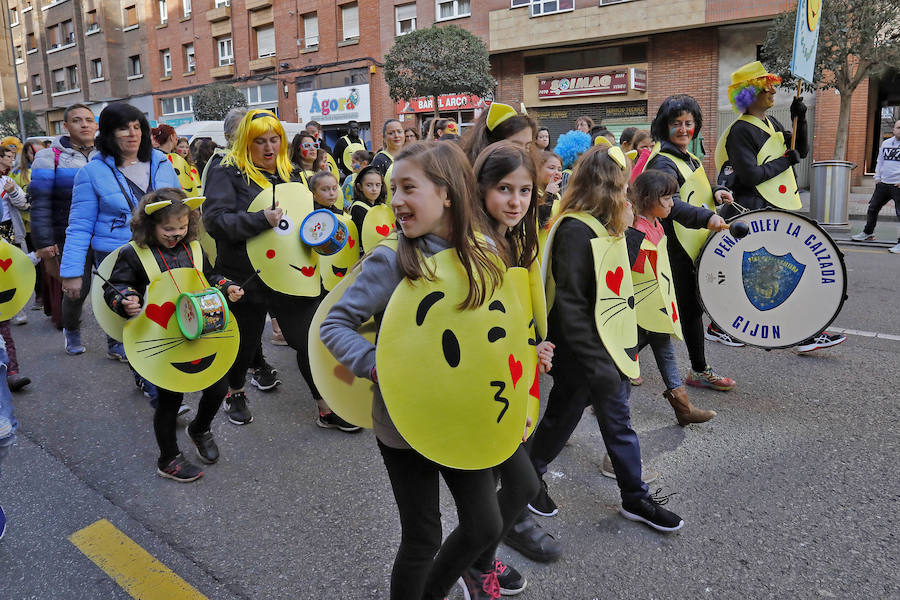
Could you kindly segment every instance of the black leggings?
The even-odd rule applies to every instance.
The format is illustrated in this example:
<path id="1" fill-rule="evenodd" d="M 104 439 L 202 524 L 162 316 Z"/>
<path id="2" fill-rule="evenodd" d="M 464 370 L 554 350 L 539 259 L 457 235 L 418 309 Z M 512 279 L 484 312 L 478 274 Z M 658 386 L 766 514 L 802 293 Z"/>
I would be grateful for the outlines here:
<path id="1" fill-rule="evenodd" d="M 179 454 L 176 432 L 177 412 L 183 401 L 183 394 L 158 387 L 157 406 L 154 415 L 154 431 L 160 450 L 158 466 L 163 467 Z M 203 390 L 196 416 L 192 424 L 193 431 L 200 433 L 208 431 L 227 391 L 227 381 L 223 378 L 211 386 Z"/>
<path id="2" fill-rule="evenodd" d="M 457 580 L 482 552 L 489 548 L 494 548 L 502 533 L 504 520 L 498 505 L 495 480 L 491 469 L 472 471 L 456 470 L 441 466 L 427 459 L 414 450 L 389 448 L 379 441 L 379 447 L 391 482 L 401 521 L 401 543 L 396 556 L 391 575 L 391 600 L 442 600 Z M 439 474 L 443 478 L 456 502 L 459 525 L 442 544 Z"/>
<path id="3" fill-rule="evenodd" d="M 270 290 L 248 294 L 238 302 L 229 302 L 229 307 L 237 322 L 240 334 L 240 345 L 237 357 L 228 374 L 228 384 L 231 389 L 242 389 L 245 382 L 247 369 L 251 366 L 259 366 L 257 360 L 267 312 L 277 319 L 288 345 L 296 351 L 298 367 L 315 400 L 321 399 L 321 395 L 315 385 L 309 364 L 308 345 L 308 337 L 310 324 L 320 301 L 319 297 L 311 298 L 281 294 Z"/>
<path id="4" fill-rule="evenodd" d="M 500 480 L 502 487 L 497 493 L 497 500 L 503 521 L 502 532 L 495 542 L 476 559 L 473 565 L 477 570 L 485 573 L 493 570 L 494 562 L 497 548 L 505 535 L 516 522 L 528 503 L 537 495 L 540 489 L 540 483 L 538 477 L 525 446 L 520 444 L 515 453 L 503 463 L 494 468 L 494 473 Z"/>
<path id="5" fill-rule="evenodd" d="M 681 318 L 681 325 L 684 341 L 687 348 L 692 369 L 699 372 L 706 369 L 705 344 L 703 314 L 703 309 L 700 302 L 697 288 L 695 271 L 692 265 L 688 263 L 684 264 L 679 261 L 673 261 L 671 265 L 679 311 Z"/>

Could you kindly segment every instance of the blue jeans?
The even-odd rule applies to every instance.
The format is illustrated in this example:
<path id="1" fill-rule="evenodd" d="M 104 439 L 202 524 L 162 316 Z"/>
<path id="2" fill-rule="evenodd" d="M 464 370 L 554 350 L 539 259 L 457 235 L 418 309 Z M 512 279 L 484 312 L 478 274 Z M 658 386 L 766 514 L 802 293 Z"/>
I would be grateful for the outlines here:
<path id="1" fill-rule="evenodd" d="M 648 331 L 638 327 L 638 351 L 649 345 L 652 350 L 660 373 L 668 390 L 680 387 L 683 382 L 681 378 L 670 334 L 661 333 Z"/>
<path id="2" fill-rule="evenodd" d="M 14 415 L 11 399 L 11 394 L 7 382 L 7 366 L 8 358 L 5 346 L 0 338 L 0 468 L 15 439 L 15 432 L 18 426 L 18 423 Z"/>

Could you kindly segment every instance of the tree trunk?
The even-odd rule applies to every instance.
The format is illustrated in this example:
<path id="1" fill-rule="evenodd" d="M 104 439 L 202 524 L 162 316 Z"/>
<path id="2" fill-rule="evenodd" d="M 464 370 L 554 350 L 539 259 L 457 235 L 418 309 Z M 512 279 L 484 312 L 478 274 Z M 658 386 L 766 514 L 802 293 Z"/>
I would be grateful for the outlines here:
<path id="1" fill-rule="evenodd" d="M 853 89 L 843 91 L 840 90 L 840 104 L 836 132 L 833 160 L 846 160 L 849 132 L 850 113 Z"/>
<path id="2" fill-rule="evenodd" d="M 439 118 L 439 112 L 438 97 L 435 95 L 432 96 L 433 104 L 433 117 L 429 127 L 428 134 L 428 141 L 434 140 L 434 135 L 436 124 Z"/>

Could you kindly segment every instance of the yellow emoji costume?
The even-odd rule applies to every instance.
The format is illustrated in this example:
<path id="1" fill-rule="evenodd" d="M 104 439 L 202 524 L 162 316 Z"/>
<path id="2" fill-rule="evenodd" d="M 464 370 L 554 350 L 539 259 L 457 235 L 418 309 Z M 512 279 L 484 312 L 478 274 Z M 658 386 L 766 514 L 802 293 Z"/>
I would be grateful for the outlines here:
<path id="1" fill-rule="evenodd" d="M 20 248 L 0 238 L 0 321 L 8 320 L 18 313 L 27 303 L 34 288 L 36 277 L 35 266 L 24 252 Z"/>
<path id="2" fill-rule="evenodd" d="M 683 339 L 672 272 L 668 256 L 667 240 L 664 235 L 657 246 L 645 238 L 641 242 L 637 259 L 631 268 L 631 273 L 635 299 L 635 312 L 637 325 L 648 331 L 675 335 L 679 339 Z"/>
<path id="3" fill-rule="evenodd" d="M 388 237 L 396 228 L 393 211 L 388 204 L 379 204 L 368 208 L 360 234 L 363 252 L 367 252 L 374 248 L 377 244 Z"/>

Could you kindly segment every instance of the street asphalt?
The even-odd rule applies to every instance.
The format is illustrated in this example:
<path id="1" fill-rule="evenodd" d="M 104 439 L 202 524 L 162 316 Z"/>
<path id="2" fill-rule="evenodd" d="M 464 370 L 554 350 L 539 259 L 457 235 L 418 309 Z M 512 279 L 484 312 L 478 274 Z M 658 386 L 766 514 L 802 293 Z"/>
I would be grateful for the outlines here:
<path id="1" fill-rule="evenodd" d="M 619 517 L 617 484 L 599 473 L 604 445 L 589 410 L 547 477 L 550 492 L 561 508 L 559 516 L 539 521 L 564 544 L 564 557 L 550 565 L 534 563 L 502 545 L 499 556 L 528 576 L 522 600 L 804 598 L 900 598 L 900 490 L 896 475 L 900 414 L 896 367 L 900 358 L 900 339 L 853 334 L 842 346 L 803 356 L 788 350 L 735 349 L 707 342 L 707 357 L 714 369 L 738 380 L 738 387 L 730 393 L 688 389 L 695 405 L 719 411 L 709 423 L 680 428 L 661 393 L 664 388 L 648 348 L 641 357 L 645 384 L 632 390 L 632 416 L 641 441 L 645 466 L 662 473 L 651 489 L 674 494 L 668 506 L 686 520 L 682 531 L 665 536 Z M 287 349 L 264 344 L 267 359 L 278 368 L 284 384 L 272 393 L 249 392 L 254 423 L 238 428 L 220 414 L 212 427 L 223 457 L 199 482 L 183 485 L 156 476 L 151 407 L 134 386 L 127 366 L 105 359 L 103 336 L 89 314 L 85 314 L 86 354 L 72 358 L 64 353 L 62 336 L 41 313 L 29 311 L 29 324 L 13 328 L 22 372 L 34 382 L 13 397 L 20 426 L 18 440 L 2 470 L 0 501 L 10 520 L 6 536 L 0 543 L 0 599 L 115 599 L 132 597 L 70 543 L 67 536 L 105 518 L 209 599 L 388 599 L 389 573 L 401 532 L 389 484 L 371 431 L 351 435 L 315 427 L 315 406 Z M 900 258 L 879 247 L 847 247 L 849 298 L 834 325 L 847 329 L 900 336 L 900 303 L 897 298 Z M 455 525 L 454 505 L 443 490 L 445 534 Z M 182 450 L 193 458 L 195 451 L 183 430 L 178 431 Z M 688 363 L 683 344 L 675 344 L 683 371 Z M 196 408 L 197 393 L 186 401 Z M 463 598 L 457 587 L 450 599 Z M 545 398 L 551 379 L 542 385 Z"/>

